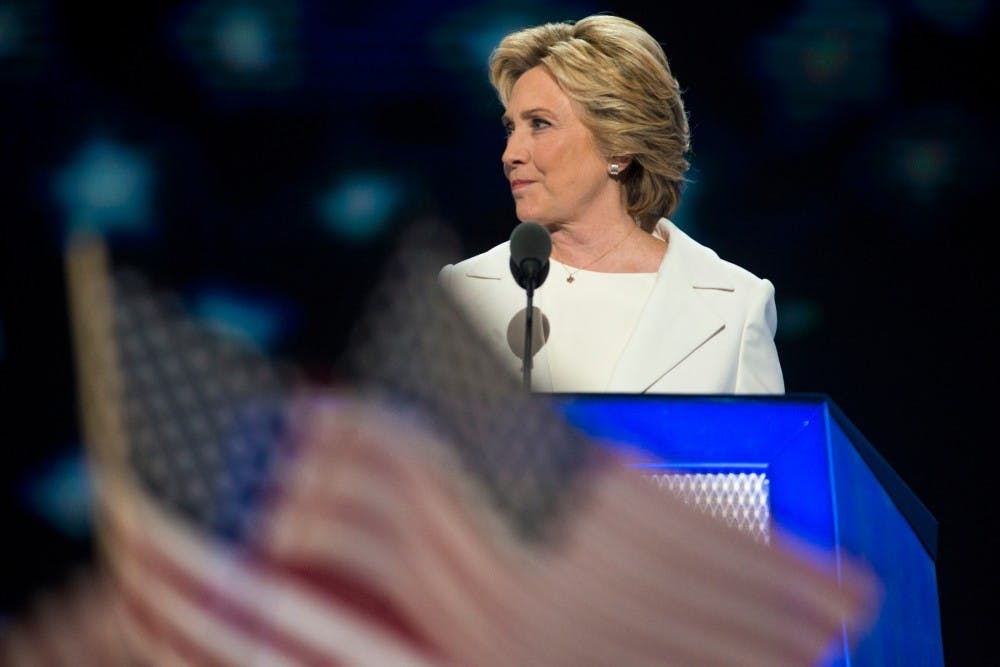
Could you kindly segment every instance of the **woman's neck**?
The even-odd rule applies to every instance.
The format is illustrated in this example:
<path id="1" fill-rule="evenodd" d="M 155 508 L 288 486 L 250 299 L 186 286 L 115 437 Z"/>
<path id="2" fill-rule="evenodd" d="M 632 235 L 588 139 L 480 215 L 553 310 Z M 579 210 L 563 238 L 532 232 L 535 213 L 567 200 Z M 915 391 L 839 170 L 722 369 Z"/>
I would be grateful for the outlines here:
<path id="1" fill-rule="evenodd" d="M 635 230 L 637 224 L 626 213 L 607 218 L 582 221 L 572 221 L 549 226 L 553 245 L 552 257 L 562 263 L 572 266 L 581 267 L 591 263 L 604 262 L 610 259 L 610 255 L 621 251 L 628 242 L 642 230 Z"/>

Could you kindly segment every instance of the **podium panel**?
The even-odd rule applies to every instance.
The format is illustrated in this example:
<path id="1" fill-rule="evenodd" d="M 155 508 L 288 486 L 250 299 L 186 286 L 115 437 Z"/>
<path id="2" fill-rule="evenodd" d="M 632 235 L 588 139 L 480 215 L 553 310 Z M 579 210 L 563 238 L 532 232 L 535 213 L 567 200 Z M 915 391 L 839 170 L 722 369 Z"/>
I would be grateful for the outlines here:
<path id="1" fill-rule="evenodd" d="M 829 398 L 820 394 L 755 397 L 714 396 L 558 394 L 552 397 L 569 422 L 613 449 L 640 451 L 648 461 L 640 466 L 660 483 L 760 539 L 768 539 L 768 518 L 789 533 L 823 549 L 845 552 L 870 564 L 884 587 L 882 609 L 874 627 L 854 648 L 850 655 L 829 664 L 862 666 L 903 665 L 944 665 L 935 564 L 938 522 L 888 464 Z"/>

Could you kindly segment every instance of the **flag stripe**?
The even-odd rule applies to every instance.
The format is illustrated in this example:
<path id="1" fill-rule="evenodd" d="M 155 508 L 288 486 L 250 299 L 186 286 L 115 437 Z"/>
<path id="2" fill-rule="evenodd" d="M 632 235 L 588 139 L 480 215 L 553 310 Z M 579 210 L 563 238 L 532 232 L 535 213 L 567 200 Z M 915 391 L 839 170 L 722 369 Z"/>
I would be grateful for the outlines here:
<path id="1" fill-rule="evenodd" d="M 213 663 L 183 636 L 171 631 L 155 615 L 148 613 L 128 597 L 127 591 L 122 590 L 119 594 L 122 605 L 123 625 L 123 635 L 130 648 L 130 656 L 140 665 L 161 666 L 159 665 L 211 667 Z"/>
<path id="2" fill-rule="evenodd" d="M 214 665 L 255 664 L 277 667 L 326 665 L 326 658 L 282 636 L 249 612 L 227 600 L 216 591 L 201 588 L 200 582 L 194 581 L 169 565 L 154 551 L 133 546 L 136 561 L 115 563 L 116 574 L 122 582 L 126 603 L 140 624 L 156 634 L 169 637 L 172 644 L 195 663 Z"/>
<path id="3" fill-rule="evenodd" d="M 328 597 L 320 597 L 295 579 L 230 554 L 219 544 L 208 544 L 148 505 L 137 495 L 131 502 L 140 504 L 139 511 L 114 519 L 108 535 L 112 565 L 137 604 L 141 600 L 144 608 L 168 621 L 192 640 L 217 653 L 224 640 L 229 642 L 220 657 L 230 664 L 245 664 L 248 658 L 241 653 L 254 645 L 304 664 L 329 664 L 334 659 L 348 664 L 418 666 L 434 664 L 391 633 Z M 203 624 L 188 621 L 199 616 Z"/>
<path id="4" fill-rule="evenodd" d="M 225 667 L 238 664 L 238 658 L 249 659 L 245 640 L 241 641 L 243 647 L 234 647 L 234 638 L 230 632 L 212 634 L 213 642 L 207 643 L 193 637 L 187 623 L 201 624 L 205 618 L 198 614 L 191 615 L 192 607 L 172 604 L 175 600 L 168 598 L 156 601 L 156 605 L 149 605 L 150 596 L 162 592 L 162 587 L 150 586 L 140 594 L 123 582 L 121 597 L 134 632 L 133 653 L 141 662 L 156 665 L 175 664 L 211 667 Z M 177 623 L 171 613 L 187 613 L 182 622 Z M 262 664 L 274 664 L 272 659 Z M 203 630 L 212 628 L 199 625 Z M 146 641 L 153 641 L 152 645 L 146 645 Z"/>
<path id="5" fill-rule="evenodd" d="M 379 582 L 409 612 L 436 644 L 445 648 L 463 645 L 462 655 L 474 655 L 483 665 L 518 661 L 504 653 L 499 636 L 510 632 L 510 619 L 520 612 L 507 596 L 497 595 L 497 583 L 505 584 L 513 575 L 496 555 L 512 547 L 493 539 L 483 542 L 478 513 L 468 514 L 482 503 L 454 487 L 454 477 L 425 465 L 434 455 L 421 442 L 423 436 L 397 431 L 387 432 L 372 415 L 357 414 L 360 424 L 349 418 L 327 424 L 334 431 L 320 441 L 332 451 L 318 452 L 312 466 L 304 466 L 299 475 L 310 475 L 309 470 L 327 469 L 335 472 L 335 483 L 317 486 L 312 498 L 289 493 L 281 509 L 272 516 L 273 533 L 266 542 L 278 552 L 278 558 L 316 564 L 335 563 Z M 369 535 L 364 541 L 355 536 L 366 527 L 336 520 L 351 513 L 352 503 L 383 512 L 376 525 L 391 526 L 397 537 L 382 544 Z M 391 435 L 399 446 L 387 453 L 379 438 Z M 372 559 L 359 546 L 372 543 Z M 293 483 L 289 486 L 310 489 L 313 485 Z M 382 564 L 383 570 L 372 572 L 372 568 Z M 492 525 L 484 519 L 481 526 Z"/>

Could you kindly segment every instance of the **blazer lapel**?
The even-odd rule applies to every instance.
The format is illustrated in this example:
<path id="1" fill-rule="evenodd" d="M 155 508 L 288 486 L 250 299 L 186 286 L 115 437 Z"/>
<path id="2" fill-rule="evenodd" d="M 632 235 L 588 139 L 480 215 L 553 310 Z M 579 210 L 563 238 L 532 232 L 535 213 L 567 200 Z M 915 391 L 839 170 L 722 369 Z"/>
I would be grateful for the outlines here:
<path id="1" fill-rule="evenodd" d="M 669 233 L 670 242 L 654 286 L 635 329 L 616 366 L 607 390 L 613 393 L 644 392 L 712 337 L 725 328 L 724 320 L 708 308 L 698 296 L 698 287 L 704 287 L 693 274 L 690 263 L 694 242 L 670 223 L 662 224 L 658 231 Z M 732 286 L 712 286 L 716 289 L 732 289 Z"/>

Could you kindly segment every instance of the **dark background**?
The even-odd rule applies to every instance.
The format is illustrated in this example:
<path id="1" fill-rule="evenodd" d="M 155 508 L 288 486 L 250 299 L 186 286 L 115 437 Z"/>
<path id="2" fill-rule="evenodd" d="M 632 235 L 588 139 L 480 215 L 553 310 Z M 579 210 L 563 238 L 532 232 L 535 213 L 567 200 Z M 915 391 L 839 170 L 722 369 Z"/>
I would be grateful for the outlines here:
<path id="1" fill-rule="evenodd" d="M 182 296 L 199 317 L 238 332 L 321 377 L 331 370 L 364 294 L 399 231 L 426 215 L 452 226 L 471 255 L 506 239 L 515 221 L 499 160 L 504 137 L 485 65 L 490 48 L 510 29 L 606 11 L 636 20 L 661 42 L 684 89 L 693 132 L 692 178 L 675 220 L 694 237 L 777 285 L 778 344 L 788 391 L 828 393 L 940 520 L 938 572 L 946 660 L 951 664 L 987 664 L 997 615 L 991 452 L 996 439 L 989 428 L 995 367 L 993 248 L 984 240 L 994 220 L 993 184 L 997 174 L 996 77 L 988 65 L 998 22 L 994 3 L 981 1 L 683 3 L 651 9 L 642 3 L 391 3 L 335 7 L 330 3 L 226 0 L 174 3 L 68 3 L 0 1 L 0 375 L 3 379 L 2 484 L 5 531 L 2 609 L 9 616 L 92 557 L 61 254 L 64 241 L 74 229 L 104 232 L 118 262 L 134 264 Z"/>

